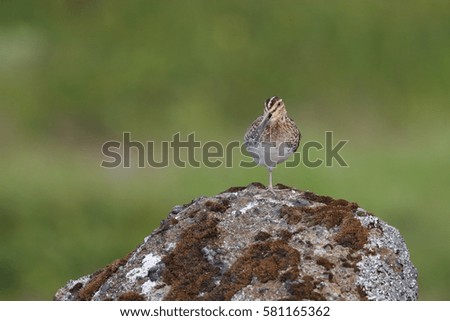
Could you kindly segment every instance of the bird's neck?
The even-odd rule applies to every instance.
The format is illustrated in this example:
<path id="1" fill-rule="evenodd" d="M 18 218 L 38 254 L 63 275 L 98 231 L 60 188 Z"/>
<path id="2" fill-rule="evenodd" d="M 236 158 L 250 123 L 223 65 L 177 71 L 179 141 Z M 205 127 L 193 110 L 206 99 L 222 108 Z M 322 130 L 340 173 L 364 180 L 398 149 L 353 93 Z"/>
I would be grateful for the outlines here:
<path id="1" fill-rule="evenodd" d="M 271 123 L 281 121 L 283 121 L 288 117 L 286 112 L 285 111 L 281 113 L 272 114 L 274 115 L 270 118 L 269 122 Z"/>

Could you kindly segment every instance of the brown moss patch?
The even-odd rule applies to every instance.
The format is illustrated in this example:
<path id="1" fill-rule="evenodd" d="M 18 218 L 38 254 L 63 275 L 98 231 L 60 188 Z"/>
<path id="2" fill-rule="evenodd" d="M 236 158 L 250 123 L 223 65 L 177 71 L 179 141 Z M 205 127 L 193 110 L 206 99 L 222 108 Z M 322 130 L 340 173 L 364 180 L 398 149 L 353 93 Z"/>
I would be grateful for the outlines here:
<path id="1" fill-rule="evenodd" d="M 353 202 L 348 202 L 347 200 L 341 199 L 336 199 L 338 200 L 334 200 L 327 205 L 332 206 L 338 206 L 345 207 L 353 211 L 356 210 L 359 206 L 357 203 Z"/>
<path id="2" fill-rule="evenodd" d="M 303 222 L 310 226 L 320 225 L 324 226 L 328 229 L 335 227 L 340 227 L 334 237 L 334 241 L 339 245 L 350 248 L 353 252 L 362 249 L 367 242 L 368 236 L 368 229 L 363 226 L 355 216 L 355 212 L 359 206 L 355 203 L 340 199 L 335 200 L 330 197 L 323 196 L 319 196 L 310 192 L 305 192 L 304 197 L 311 201 L 324 203 L 324 206 L 293 206 L 295 207 L 283 206 L 280 209 L 280 215 L 290 225 L 296 224 Z M 346 264 L 351 266 L 351 263 Z"/>
<path id="3" fill-rule="evenodd" d="M 292 238 L 292 233 L 290 231 L 286 230 L 280 230 L 278 234 L 281 239 L 287 242 L 288 241 Z"/>
<path id="4" fill-rule="evenodd" d="M 345 247 L 349 247 L 353 250 L 358 250 L 362 249 L 367 242 L 368 236 L 368 230 L 362 226 L 359 220 L 352 216 L 350 217 L 345 217 L 345 218 L 339 231 L 334 238 L 337 243 Z"/>
<path id="5" fill-rule="evenodd" d="M 311 207 L 299 206 L 294 206 L 294 207 L 283 205 L 280 209 L 280 216 L 285 219 L 288 224 L 294 225 L 302 221 L 312 226 L 315 225 L 322 225 L 328 228 L 331 228 L 336 226 L 340 226 L 346 217 L 354 217 L 353 213 L 358 207 L 357 203 L 352 203 L 341 199 L 337 200 L 330 198 L 329 197 L 317 197 L 327 205 Z M 309 199 L 313 199 L 312 195 L 318 196 L 309 192 L 308 192 L 304 192 L 310 194 Z"/>
<path id="6" fill-rule="evenodd" d="M 312 207 L 308 207 L 302 208 L 304 214 L 305 220 L 310 226 L 317 225 L 322 225 L 329 229 L 336 226 L 340 226 L 346 216 L 354 216 L 349 208 L 342 206 L 337 206 L 325 205 L 327 206 Z"/>
<path id="7" fill-rule="evenodd" d="M 83 286 L 83 284 L 79 282 L 75 284 L 69 291 L 72 295 L 76 295 L 78 292 Z"/>
<path id="8" fill-rule="evenodd" d="M 238 258 L 230 268 L 223 276 L 219 285 L 212 292 L 207 295 L 205 299 L 210 300 L 230 300 L 234 294 L 251 283 L 253 278 L 257 278 L 258 281 L 265 283 L 271 280 L 293 281 L 298 277 L 299 271 L 298 266 L 300 262 L 300 256 L 297 250 L 288 245 L 286 241 L 280 240 L 260 242 L 253 244 L 246 249 L 242 256 Z M 284 270 L 284 274 L 279 272 Z"/>
<path id="9" fill-rule="evenodd" d="M 293 188 L 286 185 L 279 183 L 278 183 L 273 187 L 275 187 L 280 190 L 288 189 L 290 190 Z"/>
<path id="10" fill-rule="evenodd" d="M 253 182 L 250 184 L 245 188 L 254 187 L 255 187 L 259 189 L 266 189 L 266 187 L 261 183 L 257 182 Z"/>
<path id="11" fill-rule="evenodd" d="M 127 292 L 122 294 L 118 297 L 118 301 L 144 301 L 146 300 L 144 296 L 141 294 L 134 292 Z"/>
<path id="12" fill-rule="evenodd" d="M 316 301 L 321 300 L 325 300 L 325 297 L 321 294 L 315 291 L 320 282 L 319 281 L 315 281 L 313 277 L 309 276 L 304 276 L 302 282 L 295 282 L 287 285 L 287 290 L 292 296 L 286 299 L 291 300 L 298 300 L 296 301 L 305 300 L 312 300 Z"/>
<path id="13" fill-rule="evenodd" d="M 326 270 L 330 270 L 330 269 L 334 268 L 335 265 L 330 261 L 326 258 L 322 257 L 318 257 L 316 260 L 316 263 L 319 265 L 323 266 Z"/>
<path id="14" fill-rule="evenodd" d="M 254 238 L 255 241 L 264 241 L 271 237 L 271 233 L 270 235 L 269 233 L 264 231 L 260 231 Z"/>
<path id="15" fill-rule="evenodd" d="M 173 251 L 162 259 L 165 268 L 162 274 L 163 281 L 167 284 L 171 285 L 171 289 L 165 298 L 167 300 L 198 300 L 200 292 L 210 292 L 215 285 L 213 278 L 219 275 L 220 270 L 208 262 L 201 251 L 205 246 L 213 244 L 218 235 L 217 225 L 218 221 L 208 212 L 204 212 L 199 214 L 196 222 L 187 227 L 181 234 L 179 239 Z"/>
<path id="16" fill-rule="evenodd" d="M 218 212 L 222 213 L 226 211 L 229 206 L 229 201 L 226 199 L 224 199 L 219 202 L 209 200 L 205 202 L 204 206 L 209 210 L 214 212 Z"/>
<path id="17" fill-rule="evenodd" d="M 367 293 L 366 293 L 361 285 L 357 285 L 357 290 L 360 297 L 361 302 L 362 301 L 366 301 L 368 300 Z"/>
<path id="18" fill-rule="evenodd" d="M 84 301 L 91 300 L 94 294 L 106 281 L 109 277 L 119 269 L 119 267 L 124 265 L 128 260 L 130 254 L 124 258 L 115 260 L 115 261 L 103 268 L 99 270 L 94 273 L 91 279 L 84 287 L 79 290 L 78 295 L 78 299 Z"/>
<path id="19" fill-rule="evenodd" d="M 280 216 L 284 219 L 285 219 L 288 224 L 293 225 L 298 224 L 302 219 L 303 208 L 301 207 L 293 207 L 285 205 L 282 205 L 280 209 Z"/>
<path id="20" fill-rule="evenodd" d="M 327 204 L 331 203 L 334 199 L 328 196 L 324 196 L 315 194 L 311 192 L 306 191 L 304 192 L 303 193 L 303 197 L 308 200 L 312 202 L 317 202 L 325 204 Z"/>

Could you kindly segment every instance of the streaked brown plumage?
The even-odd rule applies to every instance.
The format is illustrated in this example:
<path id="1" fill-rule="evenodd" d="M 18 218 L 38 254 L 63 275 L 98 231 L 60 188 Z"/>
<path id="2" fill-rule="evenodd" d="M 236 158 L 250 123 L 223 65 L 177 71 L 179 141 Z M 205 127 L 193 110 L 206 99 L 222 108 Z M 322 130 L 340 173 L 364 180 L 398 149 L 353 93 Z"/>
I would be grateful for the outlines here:
<path id="1" fill-rule="evenodd" d="M 277 96 L 273 96 L 265 101 L 264 115 L 258 117 L 247 130 L 244 139 L 244 143 L 247 150 L 253 157 L 255 162 L 259 165 L 263 165 L 267 167 L 269 171 L 269 190 L 274 193 L 272 183 L 272 171 L 275 165 L 284 161 L 298 149 L 301 136 L 300 132 L 293 120 L 288 115 L 283 100 Z"/>

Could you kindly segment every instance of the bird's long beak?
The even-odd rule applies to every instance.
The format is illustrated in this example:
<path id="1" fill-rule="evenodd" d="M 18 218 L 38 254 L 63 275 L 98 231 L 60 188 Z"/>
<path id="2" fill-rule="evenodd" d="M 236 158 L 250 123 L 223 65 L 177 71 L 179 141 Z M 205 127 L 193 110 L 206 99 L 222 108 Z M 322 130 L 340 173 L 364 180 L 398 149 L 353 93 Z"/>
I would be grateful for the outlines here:
<path id="1" fill-rule="evenodd" d="M 262 122 L 260 123 L 256 137 L 256 141 L 259 141 L 260 138 L 272 115 L 271 113 L 268 113 L 264 114 Z"/>
<path id="2" fill-rule="evenodd" d="M 266 126 L 268 122 L 272 116 L 272 113 L 266 113 L 264 116 L 260 126 L 264 129 Z"/>
<path id="3" fill-rule="evenodd" d="M 270 120 L 270 119 L 273 115 L 274 114 L 270 112 L 266 112 L 268 113 L 264 114 L 263 121 L 267 121 Z"/>

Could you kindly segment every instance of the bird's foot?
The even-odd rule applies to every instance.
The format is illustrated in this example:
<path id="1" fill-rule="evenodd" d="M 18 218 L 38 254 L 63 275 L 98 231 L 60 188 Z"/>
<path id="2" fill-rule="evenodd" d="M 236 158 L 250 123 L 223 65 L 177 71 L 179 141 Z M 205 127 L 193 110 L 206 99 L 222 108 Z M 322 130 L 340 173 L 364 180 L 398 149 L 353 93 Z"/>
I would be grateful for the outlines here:
<path id="1" fill-rule="evenodd" d="M 277 196 L 272 186 L 271 185 L 267 187 L 267 190 L 271 192 L 275 198 Z"/>

